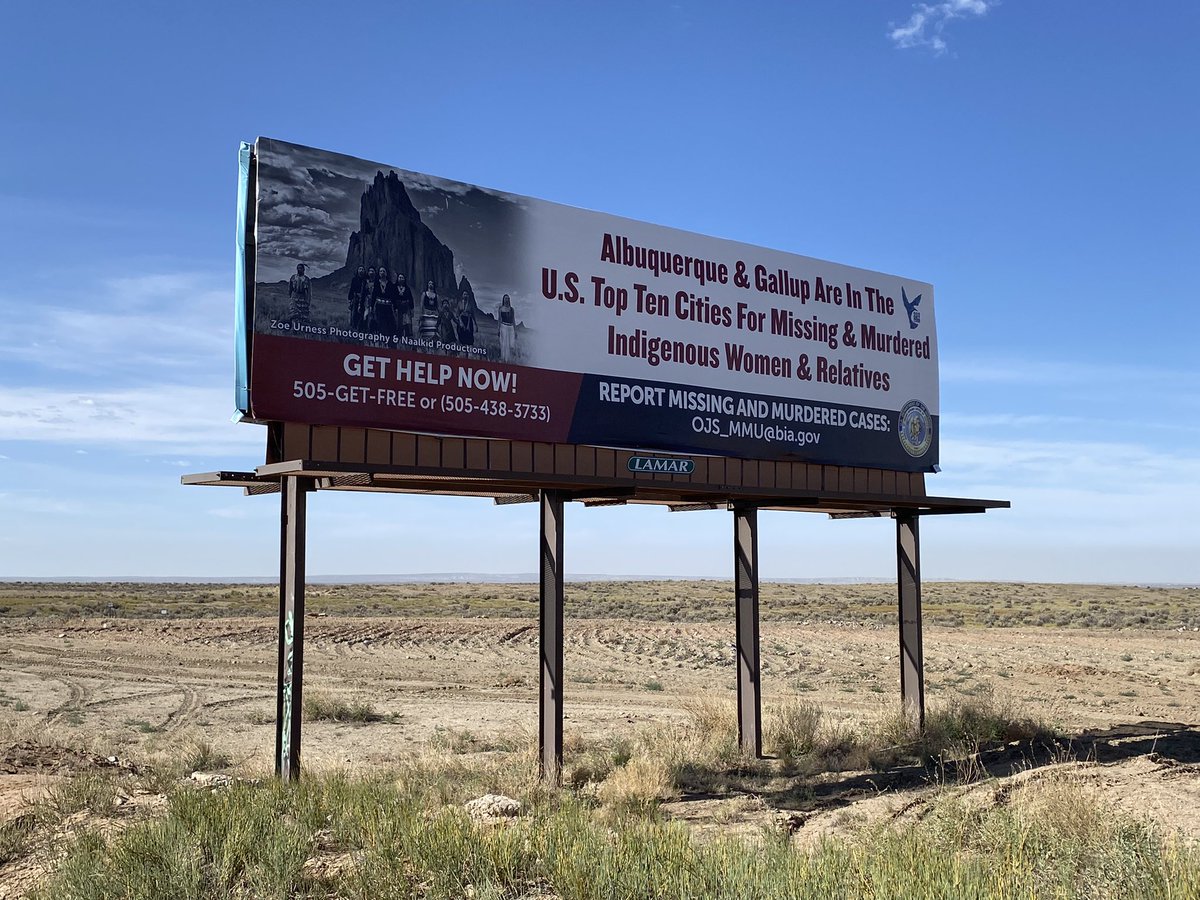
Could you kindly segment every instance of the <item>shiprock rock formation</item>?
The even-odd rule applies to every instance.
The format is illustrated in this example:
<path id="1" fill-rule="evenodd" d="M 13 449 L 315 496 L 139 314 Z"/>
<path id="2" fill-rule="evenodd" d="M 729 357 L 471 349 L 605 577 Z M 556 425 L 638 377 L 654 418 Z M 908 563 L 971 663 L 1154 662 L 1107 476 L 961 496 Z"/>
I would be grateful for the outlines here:
<path id="1" fill-rule="evenodd" d="M 334 288 L 347 288 L 357 267 L 385 266 L 389 271 L 404 274 L 415 297 L 419 297 L 431 279 L 440 297 L 447 298 L 459 294 L 459 285 L 455 275 L 454 254 L 422 220 L 398 175 L 393 170 L 385 176 L 381 170 L 361 197 L 359 229 L 350 235 L 345 265 L 320 280 Z"/>

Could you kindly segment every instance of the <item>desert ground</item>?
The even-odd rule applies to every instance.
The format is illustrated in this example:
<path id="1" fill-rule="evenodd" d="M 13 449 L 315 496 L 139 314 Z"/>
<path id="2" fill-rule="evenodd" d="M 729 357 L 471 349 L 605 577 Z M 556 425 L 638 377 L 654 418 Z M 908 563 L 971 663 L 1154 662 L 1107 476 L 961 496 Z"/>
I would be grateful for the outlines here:
<path id="1" fill-rule="evenodd" d="M 275 587 L 260 585 L 83 585 L 3 583 L 0 597 L 0 820 L 11 820 L 58 779 L 95 761 L 132 765 L 197 740 L 218 749 L 238 773 L 261 777 L 272 769 L 276 665 Z M 981 697 L 1054 733 L 1053 747 L 1018 743 L 982 748 L 979 763 L 999 779 L 1027 779 L 1066 769 L 1111 803 L 1189 840 L 1200 840 L 1200 590 L 1072 585 L 936 583 L 924 586 L 925 660 L 929 707 Z M 380 770 L 433 746 L 461 755 L 484 755 L 535 742 L 538 650 L 535 585 L 310 586 L 305 641 L 305 693 L 371 710 L 354 721 L 307 721 L 302 736 L 305 769 Z M 586 749 L 619 733 L 633 736 L 686 725 L 697 701 L 729 701 L 735 690 L 731 585 L 717 581 L 568 583 L 565 665 L 566 778 Z M 893 588 L 884 584 L 768 584 L 762 585 L 762 682 L 766 717 L 776 705 L 800 698 L 819 706 L 825 722 L 863 724 L 886 715 L 898 699 L 898 653 Z M 799 815 L 801 837 L 822 835 L 857 820 L 913 814 L 938 779 L 927 765 L 809 775 L 803 785 L 777 777 L 669 797 L 662 810 L 700 834 L 754 829 L 782 814 Z M 19 860 L 0 867 L 0 883 L 22 866 Z"/>

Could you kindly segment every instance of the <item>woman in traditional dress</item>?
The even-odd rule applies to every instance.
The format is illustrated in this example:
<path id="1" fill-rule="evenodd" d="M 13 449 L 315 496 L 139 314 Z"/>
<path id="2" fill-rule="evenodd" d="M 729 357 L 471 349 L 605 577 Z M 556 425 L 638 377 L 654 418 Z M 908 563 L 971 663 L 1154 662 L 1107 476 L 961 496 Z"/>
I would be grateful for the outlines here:
<path id="1" fill-rule="evenodd" d="M 395 280 L 390 280 L 386 267 L 380 267 L 380 280 L 381 288 L 378 292 L 374 301 L 376 331 L 382 339 L 381 343 L 390 344 L 396 333 L 396 302 L 399 298 L 399 292 Z"/>
<path id="2" fill-rule="evenodd" d="M 414 299 L 411 291 L 407 285 L 405 276 L 397 273 L 397 296 L 395 300 L 395 309 L 397 317 L 397 334 L 401 337 L 411 339 L 413 335 L 413 329 Z"/>
<path id="3" fill-rule="evenodd" d="M 509 294 L 504 294 L 498 310 L 497 320 L 499 328 L 500 348 L 500 358 L 502 362 L 509 363 L 515 362 L 517 351 L 515 313 Z"/>
<path id="4" fill-rule="evenodd" d="M 311 280 L 306 274 L 306 265 L 302 263 L 296 265 L 296 272 L 289 280 L 288 294 L 290 302 L 289 317 L 294 327 L 309 324 L 312 297 L 311 286 Z"/>
<path id="5" fill-rule="evenodd" d="M 465 357 L 470 355 L 466 348 L 473 347 L 475 340 L 475 317 L 471 305 L 471 300 L 469 292 L 463 291 L 458 305 L 455 311 L 455 318 L 454 323 L 457 342 L 463 347 L 460 351 Z"/>
<path id="6" fill-rule="evenodd" d="M 438 324 L 440 311 L 440 302 L 434 286 L 434 282 L 430 279 L 421 298 L 421 309 L 420 332 L 422 339 L 432 341 L 436 340 L 438 333 Z"/>
<path id="7" fill-rule="evenodd" d="M 371 266 L 368 271 L 360 299 L 360 326 L 364 332 L 369 332 L 373 327 L 373 300 L 378 278 L 376 268 Z"/>
<path id="8" fill-rule="evenodd" d="M 362 313 L 361 309 L 362 297 L 367 281 L 364 266 L 358 266 L 349 287 L 348 298 L 348 322 L 351 330 L 362 330 Z"/>

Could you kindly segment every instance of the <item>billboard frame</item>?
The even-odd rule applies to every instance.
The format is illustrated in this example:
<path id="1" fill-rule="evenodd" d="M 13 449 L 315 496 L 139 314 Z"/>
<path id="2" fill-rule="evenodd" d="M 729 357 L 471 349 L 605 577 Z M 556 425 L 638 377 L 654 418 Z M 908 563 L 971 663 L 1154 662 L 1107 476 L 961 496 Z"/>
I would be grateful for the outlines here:
<path id="1" fill-rule="evenodd" d="M 807 390 L 799 392 L 804 395 L 789 393 L 790 388 L 782 387 L 778 393 L 765 392 L 765 388 L 749 385 L 733 386 L 704 382 L 693 383 L 680 375 L 664 375 L 658 380 L 661 370 L 644 368 L 637 374 L 612 375 L 588 369 L 561 371 L 555 368 L 544 368 L 523 363 L 515 364 L 521 371 L 530 373 L 521 380 L 523 392 L 528 384 L 544 381 L 551 383 L 565 376 L 582 378 L 591 387 L 579 388 L 578 393 L 569 403 L 561 398 L 567 412 L 566 419 L 570 422 L 571 436 L 552 437 L 548 434 L 527 435 L 532 440 L 571 440 L 580 444 L 591 444 L 601 442 L 608 446 L 641 451 L 650 453 L 696 455 L 718 455 L 733 459 L 760 460 L 765 462 L 784 461 L 801 461 L 824 465 L 851 464 L 866 468 L 873 468 L 883 471 L 900 470 L 914 472 L 936 472 L 938 468 L 938 457 L 940 442 L 940 409 L 936 407 L 928 408 L 922 399 L 932 404 L 937 401 L 936 354 L 936 327 L 929 330 L 923 340 L 927 346 L 932 339 L 934 351 L 932 355 L 934 379 L 930 397 L 913 396 L 901 405 L 899 394 L 895 395 L 895 400 L 888 399 L 886 404 L 877 408 L 863 398 L 844 394 L 846 383 L 838 380 L 844 376 L 840 375 L 831 383 L 843 385 L 838 390 L 843 392 L 827 397 L 820 396 L 819 392 L 810 396 Z M 239 149 L 238 236 L 238 245 L 236 253 L 236 265 L 237 269 L 235 314 L 236 404 L 242 420 L 263 423 L 273 420 L 286 419 L 293 415 L 298 415 L 302 406 L 305 413 L 304 419 L 312 424 L 327 424 L 368 428 L 400 429 L 429 434 L 450 434 L 461 438 L 497 436 L 513 439 L 514 435 L 508 432 L 514 427 L 521 428 L 525 426 L 515 426 L 510 418 L 506 423 L 500 420 L 477 417 L 471 420 L 471 428 L 465 426 L 461 417 L 455 418 L 456 410 L 443 410 L 439 413 L 419 414 L 415 411 L 392 414 L 404 417 L 391 421 L 366 420 L 374 416 L 385 415 L 383 411 L 376 411 L 376 405 L 388 402 L 375 397 L 382 396 L 385 384 L 395 386 L 392 382 L 363 380 L 372 377 L 358 372 L 342 371 L 341 349 L 337 349 L 339 357 L 335 362 L 330 355 L 331 348 L 346 348 L 362 351 L 365 361 L 371 353 L 392 354 L 386 361 L 395 363 L 393 371 L 397 370 L 402 363 L 416 366 L 429 365 L 425 360 L 439 361 L 450 364 L 456 368 L 469 368 L 463 360 L 456 361 L 452 355 L 448 357 L 424 353 L 420 350 L 405 346 L 373 348 L 369 342 L 361 344 L 329 337 L 318 340 L 307 333 L 288 334 L 264 331 L 265 326 L 256 320 L 260 317 L 259 304 L 267 302 L 263 309 L 272 308 L 271 303 L 277 303 L 278 298 L 272 299 L 272 290 L 283 290 L 277 286 L 265 292 L 270 303 L 258 296 L 260 287 L 270 288 L 270 285 L 259 285 L 256 279 L 260 276 L 258 261 L 259 253 L 265 253 L 272 244 L 270 240 L 264 240 L 259 234 L 262 212 L 260 208 L 263 202 L 259 196 L 260 190 L 266 190 L 270 182 L 265 175 L 260 175 L 260 164 L 270 168 L 269 163 L 261 163 L 259 148 L 259 143 L 264 141 L 273 148 L 282 147 L 295 151 L 305 151 L 360 164 L 369 168 L 380 167 L 378 174 L 390 170 L 389 177 L 396 175 L 397 168 L 326 151 L 318 151 L 314 149 L 266 138 L 260 138 L 253 144 L 243 143 Z M 661 393 L 666 389 L 672 389 L 669 393 L 681 393 L 677 407 L 668 410 L 664 407 L 658 416 L 651 416 L 647 421 L 675 417 L 671 426 L 662 426 L 652 437 L 641 430 L 647 426 L 643 420 L 636 418 L 645 412 L 634 405 L 617 406 L 604 397 L 604 388 L 610 378 L 622 381 L 623 387 L 630 388 L 635 392 L 644 389 Z M 924 283 L 826 261 L 810 259 L 793 254 L 762 247 L 751 247 L 735 241 L 715 238 L 703 235 L 680 231 L 676 229 L 610 216 L 612 220 L 663 232 L 662 241 L 673 235 L 681 240 L 688 239 L 704 242 L 714 242 L 728 248 L 728 252 L 746 253 L 753 251 L 796 259 L 818 267 L 829 267 L 840 271 L 857 273 L 864 276 L 870 276 L 908 283 L 910 287 Z M 360 399 L 343 403 L 339 394 L 338 404 L 315 405 L 307 394 L 292 395 L 293 376 L 298 372 L 309 371 L 304 366 L 319 366 L 320 371 L 328 376 L 336 371 L 336 377 L 345 381 L 329 382 L 330 391 L 335 387 L 346 390 L 349 395 Z M 683 413 L 683 409 L 691 410 L 696 407 L 689 405 L 699 401 L 692 395 L 723 394 L 731 406 L 736 402 L 739 412 L 735 415 L 731 413 L 723 417 L 710 417 L 698 427 L 694 422 L 699 416 L 694 417 L 689 431 L 684 427 L 683 422 L 690 413 Z M 511 195 L 503 195 L 519 200 L 554 208 L 558 211 L 590 217 L 604 217 L 609 214 L 577 209 L 550 202 Z M 400 170 L 404 175 L 474 190 L 499 196 L 502 192 L 467 184 L 453 182 L 419 173 L 410 173 Z M 267 359 L 286 359 L 297 368 L 281 376 L 282 380 L 266 376 L 275 369 L 267 364 Z M 616 428 L 614 432 L 602 436 L 589 431 L 593 426 L 581 426 L 583 434 L 576 434 L 576 428 L 579 422 L 589 423 L 604 420 L 606 415 L 610 421 L 599 428 L 602 433 L 605 428 Z M 806 307 L 798 306 L 793 317 L 792 310 L 783 310 L 798 323 L 806 316 L 815 314 L 814 305 Z M 832 359 L 838 372 L 848 372 L 862 368 L 861 362 L 851 367 L 840 359 Z M 323 402 L 327 379 L 316 377 L 312 384 L 314 391 L 319 391 Z M 294 361 L 296 354 L 283 352 L 285 345 L 279 342 L 288 342 L 285 346 L 306 354 L 306 361 L 302 364 Z M 747 355 L 766 356 L 770 354 L 759 354 L 754 343 L 755 338 L 752 334 L 747 340 Z M 925 321 L 932 322 L 932 298 L 925 298 Z M 772 411 L 769 417 L 765 411 L 767 406 L 766 400 L 778 401 L 780 413 Z M 313 279 L 312 297 L 317 297 L 316 283 L 321 280 L 335 278 L 333 273 Z M 908 436 L 910 424 L 920 434 L 921 440 L 914 443 Z M 255 402 L 256 389 L 264 397 L 271 397 L 270 402 L 264 400 L 261 406 L 256 409 Z M 259 355 L 260 361 L 256 364 L 255 341 L 260 338 L 265 342 Z M 763 302 L 764 293 L 755 286 L 754 295 L 759 303 Z M 743 415 L 741 408 L 744 403 L 750 409 L 761 408 L 764 412 L 748 412 Z M 612 421 L 622 421 L 627 419 L 634 424 L 620 427 L 612 425 Z M 822 323 L 822 327 L 829 326 L 835 333 L 839 325 L 837 321 Z M 850 353 L 853 345 L 848 338 L 843 348 Z M 816 450 L 818 443 L 814 442 L 822 437 L 826 439 L 821 445 L 821 451 Z M 350 258 L 347 254 L 347 263 L 339 271 L 349 271 Z M 887 367 L 887 355 L 885 354 L 878 366 Z M 866 331 L 869 323 L 865 318 L 859 325 Z M 558 389 L 547 390 L 548 395 L 558 396 Z M 597 384 L 591 384 L 588 379 L 603 379 Z M 481 365 L 493 364 L 493 360 L 484 360 Z M 512 382 L 515 393 L 517 380 L 514 375 Z M 785 294 L 780 291 L 768 291 L 767 294 Z M 901 332 L 897 330 L 896 340 L 901 341 Z M 788 271 L 783 268 L 780 272 L 781 279 Z M 387 390 L 388 395 L 397 394 L 397 390 Z M 361 398 L 372 397 L 371 403 L 367 403 Z M 775 437 L 763 438 L 764 433 L 776 435 Z M 506 391 L 509 389 L 493 386 L 498 391 Z M 814 349 L 822 349 L 818 339 Z M 818 275 L 815 280 L 819 288 L 821 279 Z M 544 373 L 544 379 L 537 378 L 538 372 Z M 358 237 L 358 231 L 350 235 L 351 239 Z M 903 338 L 906 342 L 921 343 L 907 338 Z M 456 376 L 470 374 L 466 372 L 456 372 Z M 562 417 L 557 415 L 554 420 L 561 423 Z M 795 427 L 785 426 L 784 422 L 793 423 Z M 278 258 L 267 253 L 268 260 Z M 306 380 L 304 384 L 306 392 L 310 384 Z M 507 395 L 500 393 L 495 395 L 503 399 Z M 365 206 L 367 196 L 365 192 L 362 199 Z M 550 420 L 548 412 L 546 420 L 548 429 Z M 719 341 L 723 335 L 719 335 L 712 340 Z M 269 264 L 262 272 L 271 271 Z M 456 400 L 462 399 L 456 395 L 449 399 Z M 916 321 L 921 322 L 921 315 L 917 314 Z M 893 298 L 888 296 L 889 309 Z M 883 331 L 883 320 L 878 323 Z M 384 360 L 384 355 L 378 355 L 379 360 Z M 873 334 L 875 330 L 873 325 L 869 328 Z M 256 370 L 259 375 L 256 388 Z M 848 299 L 846 309 L 851 310 Z M 918 295 L 915 302 L 919 303 L 921 299 Z M 787 437 L 777 437 L 785 432 Z M 850 287 L 847 283 L 846 290 L 850 293 Z M 903 295 L 903 289 L 895 293 Z M 907 374 L 906 379 L 916 377 Z M 834 440 L 832 448 L 828 440 Z M 927 358 L 930 347 L 926 346 Z M 895 298 L 898 307 L 901 301 Z M 798 348 L 807 344 L 796 344 Z M 796 407 L 798 411 L 792 411 L 791 407 Z M 851 323 L 847 321 L 845 326 L 849 327 Z M 627 323 L 621 323 L 623 330 Z M 548 405 L 544 409 L 548 410 L 552 407 Z M 887 428 L 883 423 L 887 418 Z M 753 452 L 755 447 L 761 452 Z M 383 378 L 382 374 L 373 377 Z M 298 403 L 297 409 L 291 407 Z M 718 418 L 722 424 L 717 426 Z M 282 281 L 278 283 L 288 287 Z M 841 291 L 841 285 L 835 289 Z M 301 381 L 294 381 L 298 386 Z M 523 407 L 528 404 L 518 403 Z M 860 300 L 858 308 L 862 309 Z M 639 323 L 635 321 L 630 327 Z M 706 399 L 700 395 L 699 400 Z M 850 424 L 846 425 L 848 416 Z M 886 440 L 888 434 L 892 439 Z M 449 395 L 443 395 L 443 400 Z M 555 303 L 551 306 L 562 305 Z M 804 352 L 803 357 L 809 356 Z M 731 293 L 731 297 L 738 295 Z"/>

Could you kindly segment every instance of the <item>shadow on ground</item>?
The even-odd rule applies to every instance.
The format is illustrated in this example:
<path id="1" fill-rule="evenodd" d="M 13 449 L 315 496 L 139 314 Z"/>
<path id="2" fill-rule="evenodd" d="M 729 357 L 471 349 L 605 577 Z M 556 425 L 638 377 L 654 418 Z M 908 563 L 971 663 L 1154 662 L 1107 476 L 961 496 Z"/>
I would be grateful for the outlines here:
<path id="1" fill-rule="evenodd" d="M 929 760 L 922 764 L 900 765 L 874 772 L 830 773 L 808 778 L 768 779 L 751 775 L 729 781 L 730 790 L 751 793 L 775 810 L 810 815 L 840 809 L 867 798 L 926 789 L 934 785 L 967 783 L 986 778 L 1004 778 L 1045 767 L 1074 761 L 1105 765 L 1140 757 L 1163 767 L 1178 767 L 1181 773 L 1192 772 L 1200 778 L 1200 727 L 1172 722 L 1146 720 L 1102 729 L 1088 729 L 1074 736 L 1059 736 L 984 746 L 969 758 L 958 761 Z M 719 795 L 703 791 L 683 792 L 680 801 L 716 799 Z"/>

